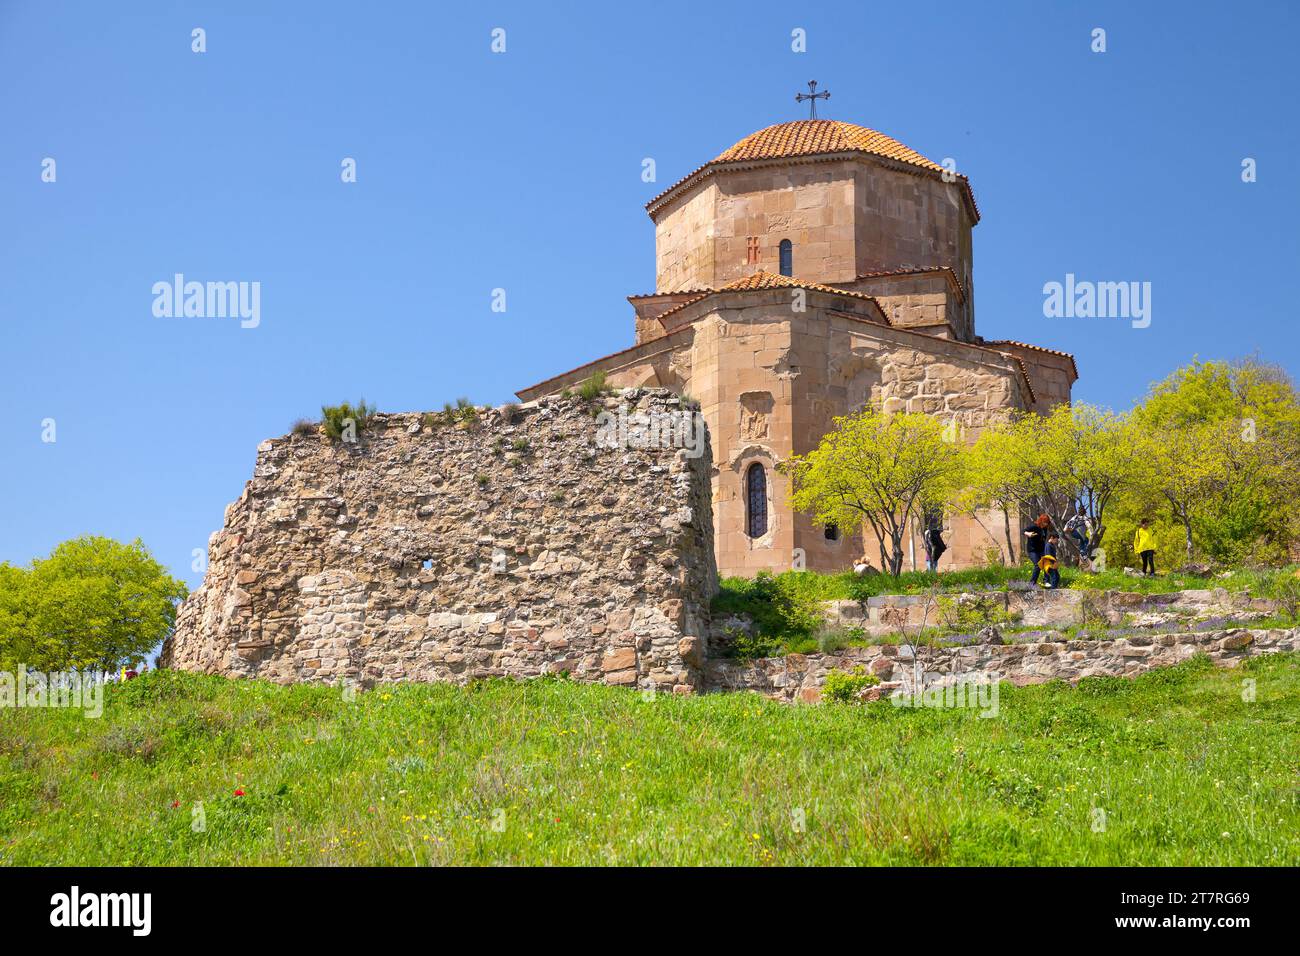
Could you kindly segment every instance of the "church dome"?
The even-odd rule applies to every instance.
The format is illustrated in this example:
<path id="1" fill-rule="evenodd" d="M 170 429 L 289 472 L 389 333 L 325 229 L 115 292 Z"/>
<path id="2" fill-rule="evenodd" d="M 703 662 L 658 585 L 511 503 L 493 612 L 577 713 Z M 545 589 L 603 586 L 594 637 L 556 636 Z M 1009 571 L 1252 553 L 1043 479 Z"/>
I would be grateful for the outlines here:
<path id="1" fill-rule="evenodd" d="M 940 173 L 943 168 L 910 148 L 875 130 L 842 121 L 818 119 L 808 119 L 772 125 L 747 136 L 716 157 L 711 163 L 741 162 L 843 152 L 864 152 L 892 159 Z"/>
<path id="2" fill-rule="evenodd" d="M 838 120 L 806 119 L 773 125 L 748 135 L 650 200 L 645 206 L 652 218 L 677 196 L 718 172 L 737 165 L 786 159 L 796 162 L 814 161 L 837 156 L 875 156 L 901 163 L 928 176 L 944 176 L 945 168 L 889 136 L 869 128 Z M 965 175 L 954 171 L 952 178 L 964 192 L 973 221 L 978 223 L 980 216 L 969 181 Z"/>

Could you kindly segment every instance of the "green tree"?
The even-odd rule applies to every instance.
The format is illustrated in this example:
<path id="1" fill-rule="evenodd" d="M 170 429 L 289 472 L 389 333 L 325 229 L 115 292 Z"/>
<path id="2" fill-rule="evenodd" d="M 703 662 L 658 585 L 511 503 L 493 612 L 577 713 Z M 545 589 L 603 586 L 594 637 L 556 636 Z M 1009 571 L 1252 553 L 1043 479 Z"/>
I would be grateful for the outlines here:
<path id="1" fill-rule="evenodd" d="M 953 500 L 961 483 L 962 461 L 960 447 L 938 419 L 923 415 L 901 413 L 886 415 L 873 406 L 854 415 L 835 418 L 832 429 L 807 456 L 794 456 L 786 466 L 791 478 L 791 507 L 812 515 L 820 524 L 834 523 L 847 534 L 869 525 L 880 546 L 881 566 L 896 577 L 901 573 L 904 557 L 902 542 L 910 521 L 924 509 Z"/>
<path id="2" fill-rule="evenodd" d="M 969 485 L 965 498 L 969 505 L 998 507 L 1008 518 L 1012 510 L 1033 516 L 1046 513 L 1060 529 L 1081 505 L 1093 523 L 1092 547 L 1099 544 L 1105 531 L 1108 508 L 1137 481 L 1138 469 L 1134 457 L 1134 435 L 1128 420 L 1106 410 L 1079 404 L 1057 406 L 1047 416 L 1024 412 L 1008 422 L 990 425 L 980 434 L 970 452 Z M 1073 549 L 1074 542 L 1066 539 L 1063 546 Z"/>
<path id="3" fill-rule="evenodd" d="M 960 497 L 959 508 L 979 522 L 980 510 L 993 510 L 1001 515 L 1006 548 L 1005 563 L 1013 565 L 1017 551 L 1012 529 L 1012 513 L 1019 515 L 1024 508 L 1021 490 L 1025 482 L 1016 456 L 1011 453 L 1010 444 L 1016 440 L 1016 432 L 1006 423 L 996 423 L 985 427 L 967 451 L 966 477 L 967 485 Z"/>
<path id="4" fill-rule="evenodd" d="M 1283 559 L 1299 533 L 1294 504 L 1300 489 L 1300 403 L 1289 377 L 1279 368 L 1252 358 L 1231 362 L 1193 362 L 1155 385 L 1132 413 L 1139 434 L 1146 489 L 1130 503 L 1134 511 L 1167 507 L 1172 518 L 1183 528 L 1184 545 L 1189 561 L 1197 549 L 1213 559 L 1226 562 Z"/>
<path id="5" fill-rule="evenodd" d="M 144 656 L 168 635 L 174 623 L 178 602 L 188 594 L 185 584 L 169 575 L 138 539 L 128 545 L 104 537 L 86 536 L 61 543 L 44 559 L 36 559 L 26 568 L 0 563 L 0 666 L 10 670 L 21 664 L 39 670 L 98 668 L 108 670 Z"/>

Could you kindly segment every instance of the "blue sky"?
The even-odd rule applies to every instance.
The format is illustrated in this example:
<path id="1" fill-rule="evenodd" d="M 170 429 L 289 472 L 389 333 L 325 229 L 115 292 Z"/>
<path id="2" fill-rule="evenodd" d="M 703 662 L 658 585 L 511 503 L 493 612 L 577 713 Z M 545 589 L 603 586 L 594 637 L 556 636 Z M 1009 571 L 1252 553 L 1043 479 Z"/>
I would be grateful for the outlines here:
<path id="1" fill-rule="evenodd" d="M 970 176 L 984 217 L 974 232 L 978 330 L 987 337 L 1023 339 L 1075 352 L 1082 373 L 1075 398 L 1125 408 L 1153 381 L 1191 359 L 1258 353 L 1297 372 L 1300 346 L 1293 332 L 1300 193 L 1291 165 L 1300 152 L 1295 110 L 1297 14 L 1294 4 L 976 3 L 931 7 L 879 2 L 582 4 L 266 3 L 0 3 L 0 312 L 6 347 L 0 371 L 0 560 L 23 562 L 80 533 L 142 539 L 176 573 L 197 585 L 190 563 L 250 475 L 257 443 L 327 403 L 362 396 L 388 411 L 434 408 L 463 394 L 482 404 L 511 400 L 513 390 L 632 343 L 630 295 L 654 290 L 653 227 L 642 206 L 651 196 L 753 130 L 806 115 L 792 98 L 813 77 L 833 93 L 820 115 L 874 127 Z M 261 325 L 243 330 L 235 319 L 155 318 L 151 286 L 180 272 L 193 279 L 261 282 Z M 1152 322 L 1043 318 L 1043 285 L 1065 277 L 1152 282 Z M 342 158 L 357 159 L 358 182 L 340 182 Z M 192 28 L 206 29 L 207 53 L 191 52 Z M 1258 182 L 1240 181 L 1244 157 L 1257 160 Z M 1090 52 L 1093 28 L 1106 29 L 1107 52 Z M 506 289 L 507 312 L 490 311 L 492 289 Z M 491 30 L 506 30 L 506 53 L 491 53 Z M 656 160 L 658 183 L 641 181 L 643 158 Z M 791 52 L 793 29 L 807 31 L 807 53 Z M 56 160 L 56 182 L 41 182 L 44 158 Z M 55 419 L 57 441 L 41 441 L 45 418 Z"/>

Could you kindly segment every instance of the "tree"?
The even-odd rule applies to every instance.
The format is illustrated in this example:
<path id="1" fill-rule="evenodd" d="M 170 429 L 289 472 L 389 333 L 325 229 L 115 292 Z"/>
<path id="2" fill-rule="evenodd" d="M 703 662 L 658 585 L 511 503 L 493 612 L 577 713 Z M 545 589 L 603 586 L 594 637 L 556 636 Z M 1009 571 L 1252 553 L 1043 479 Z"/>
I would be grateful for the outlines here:
<path id="1" fill-rule="evenodd" d="M 1234 362 L 1194 362 L 1155 384 L 1132 416 L 1139 433 L 1151 493 L 1135 504 L 1142 507 L 1166 506 L 1184 531 L 1184 544 L 1189 561 L 1197 548 L 1218 561 L 1237 562 L 1247 558 L 1283 558 L 1298 533 L 1294 503 L 1300 491 L 1300 404 L 1288 375 L 1278 368 L 1250 358 Z"/>
<path id="2" fill-rule="evenodd" d="M 977 439 L 971 453 L 970 485 L 966 498 L 969 504 L 998 506 L 1008 519 L 1012 510 L 1035 515 L 1046 513 L 1060 529 L 1081 505 L 1092 521 L 1093 533 L 1088 549 L 1097 547 L 1104 534 L 1107 508 L 1137 480 L 1137 466 L 1133 456 L 1133 434 L 1127 419 L 1105 410 L 1081 404 L 1056 406 L 1047 416 L 1024 412 L 1008 422 L 988 426 Z M 1073 540 L 1063 540 L 1064 547 L 1074 548 Z"/>
<path id="3" fill-rule="evenodd" d="M 188 593 L 185 584 L 169 575 L 138 539 L 126 545 L 109 538 L 88 536 L 60 543 L 46 559 L 36 559 L 26 568 L 0 563 L 0 665 L 9 670 L 23 665 L 39 670 L 77 669 L 92 667 L 108 670 L 144 656 L 169 634 L 174 623 L 177 605 Z"/>
<path id="4" fill-rule="evenodd" d="M 923 415 L 899 413 L 887 415 L 871 405 L 856 415 L 834 418 L 832 431 L 825 435 L 818 447 L 806 456 L 794 456 L 786 466 L 791 478 L 790 503 L 795 510 L 811 514 L 819 523 L 833 523 L 846 532 L 855 532 L 865 524 L 871 527 L 880 546 L 881 566 L 896 578 L 901 572 L 904 558 L 902 540 L 911 520 L 924 509 L 953 499 L 961 481 L 962 461 L 959 445 L 938 419 Z"/>
<path id="5" fill-rule="evenodd" d="M 1012 512 L 1019 514 L 1025 507 L 1023 490 L 1026 480 L 1019 463 L 1019 456 L 1012 454 L 1010 444 L 1016 440 L 1016 432 L 1006 423 L 996 423 L 983 429 L 967 452 L 967 486 L 961 497 L 961 508 L 978 521 L 978 512 L 982 509 L 993 509 L 1001 513 L 1006 547 L 1006 564 L 1015 563 L 1016 547 L 1011 526 Z"/>

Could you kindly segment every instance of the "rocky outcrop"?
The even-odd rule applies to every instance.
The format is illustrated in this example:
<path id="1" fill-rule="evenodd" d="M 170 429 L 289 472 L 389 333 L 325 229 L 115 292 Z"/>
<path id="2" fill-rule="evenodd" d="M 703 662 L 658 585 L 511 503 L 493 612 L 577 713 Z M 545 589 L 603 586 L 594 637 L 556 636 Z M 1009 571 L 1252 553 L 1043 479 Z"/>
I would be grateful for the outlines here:
<path id="1" fill-rule="evenodd" d="M 681 415 L 681 401 L 664 390 L 639 390 L 590 402 L 577 398 L 552 398 L 522 406 L 470 412 L 451 421 L 413 414 L 377 415 L 349 444 L 316 433 L 288 435 L 259 445 L 253 479 L 226 512 L 224 527 L 211 538 L 206 581 L 184 604 L 160 660 L 164 666 L 287 682 L 309 680 L 365 684 L 399 680 L 463 680 L 488 676 L 531 676 L 564 670 L 577 679 L 684 693 L 699 688 L 706 653 L 708 603 L 716 589 L 707 443 L 697 458 L 676 447 L 600 444 L 594 412 L 628 406 L 632 416 Z"/>

